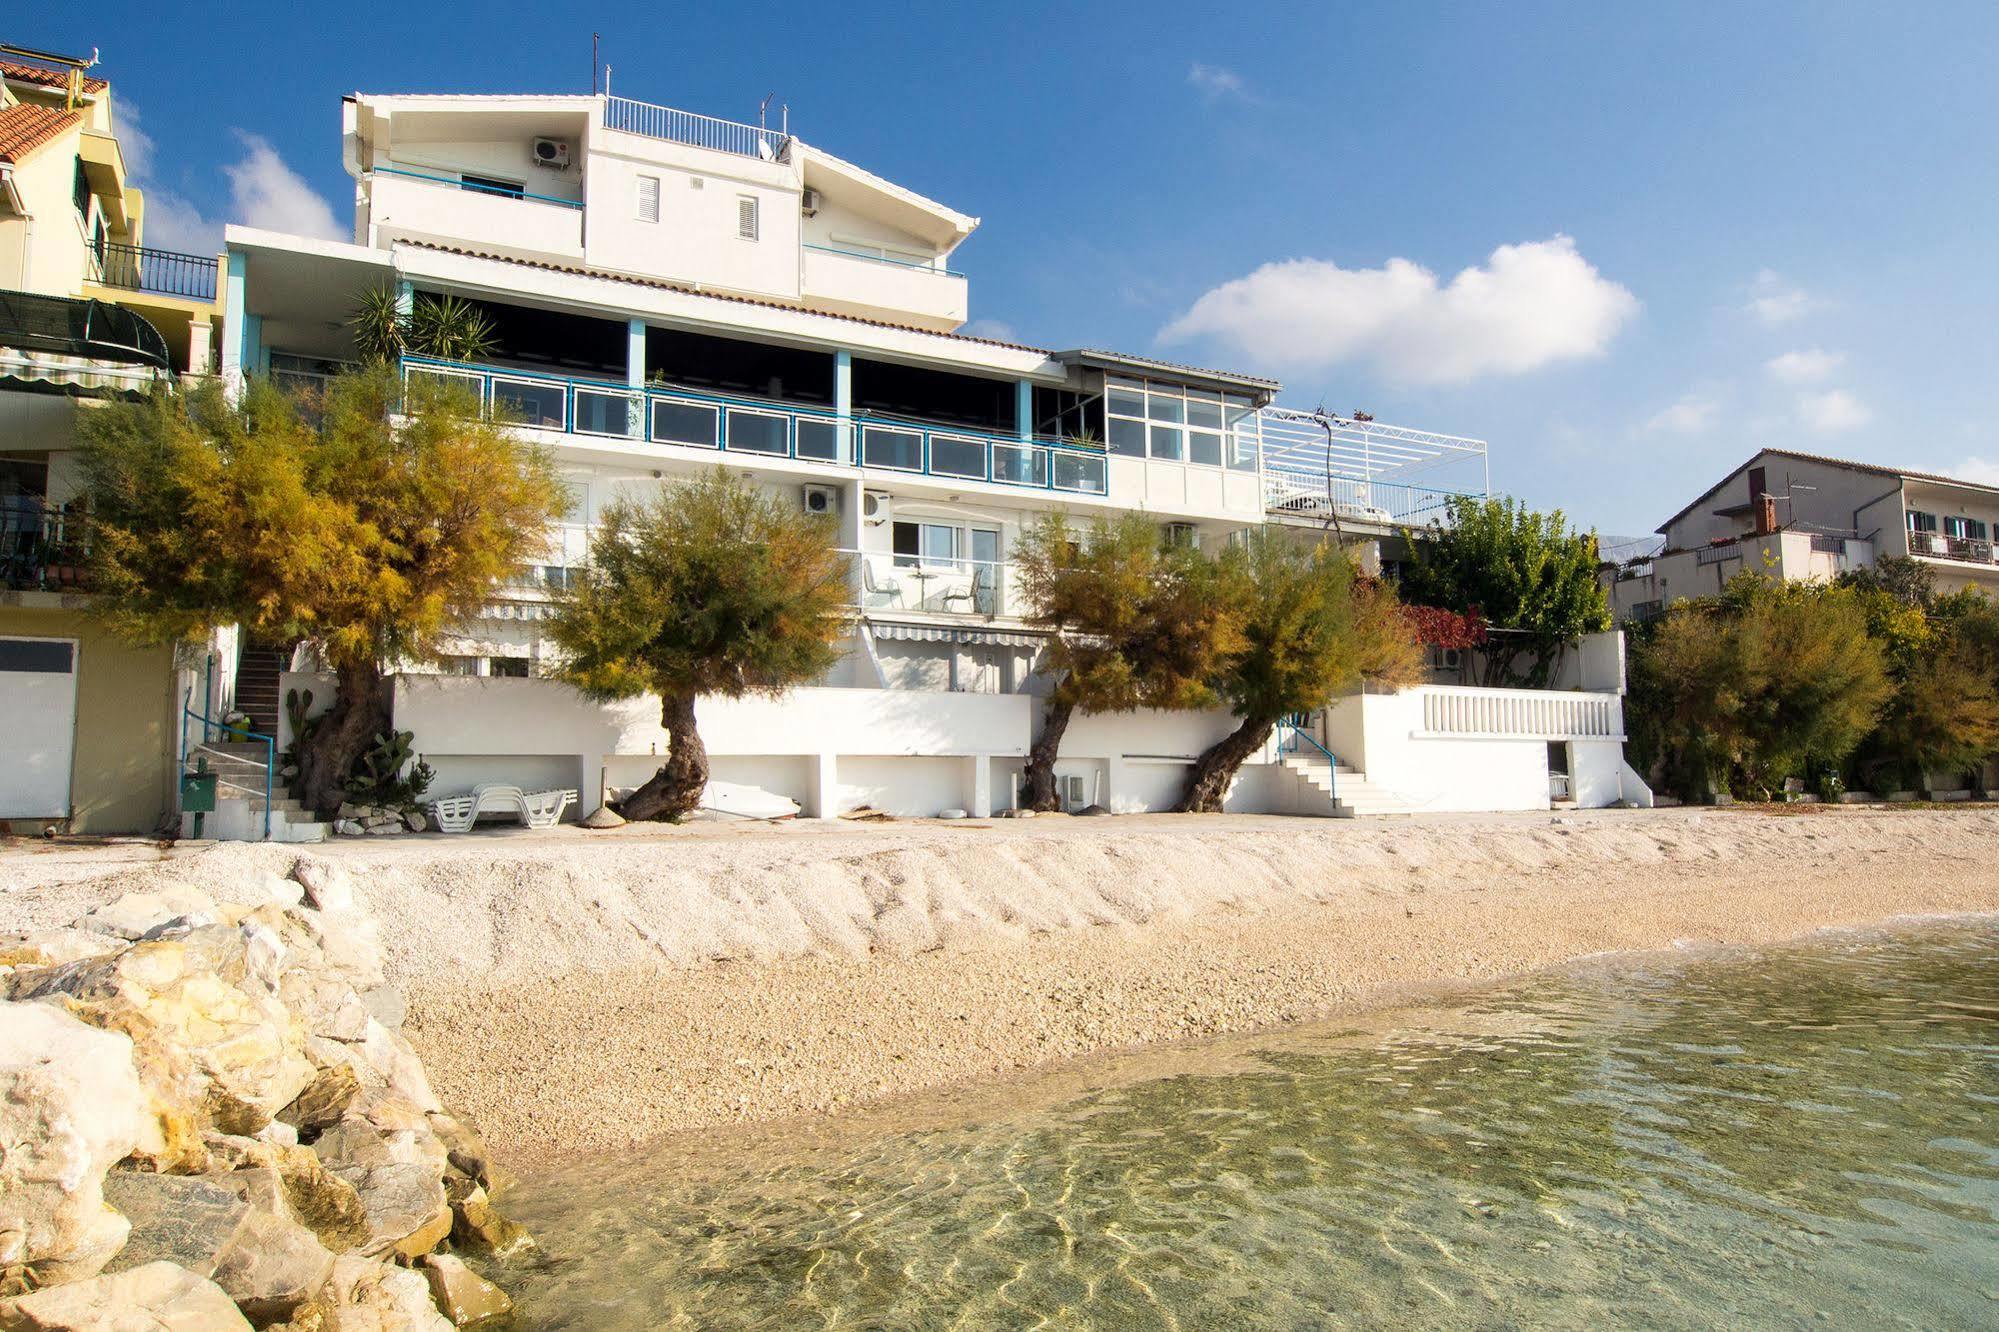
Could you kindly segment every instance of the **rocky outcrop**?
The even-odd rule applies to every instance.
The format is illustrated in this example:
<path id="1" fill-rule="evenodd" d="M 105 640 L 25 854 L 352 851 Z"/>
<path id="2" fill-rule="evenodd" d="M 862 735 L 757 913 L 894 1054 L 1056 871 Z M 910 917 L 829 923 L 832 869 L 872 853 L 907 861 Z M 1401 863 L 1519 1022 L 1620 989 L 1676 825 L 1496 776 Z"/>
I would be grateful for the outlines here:
<path id="1" fill-rule="evenodd" d="M 71 927 L 0 940 L 0 1297 L 0 1328 L 283 1327 L 302 1332 L 396 1332 L 464 1326 L 506 1313 L 506 1295 L 441 1246 L 515 1259 L 533 1243 L 491 1205 L 496 1171 L 477 1133 L 440 1106 L 418 1057 L 399 1033 L 401 999 L 385 987 L 376 925 L 344 873 L 308 858 L 287 877 L 230 891 L 228 901 L 183 886 L 129 895 L 95 909 Z"/>
<path id="2" fill-rule="evenodd" d="M 147 1096 L 133 1068 L 132 1042 L 122 1034 L 97 1030 L 57 1008 L 41 1005 L 0 1004 L 0 1201 L 0 1263 L 15 1289 L 32 1282 L 59 1282 L 94 1276 L 124 1246 L 130 1223 L 105 1202 L 102 1185 L 107 1169 L 151 1141 L 153 1124 Z"/>

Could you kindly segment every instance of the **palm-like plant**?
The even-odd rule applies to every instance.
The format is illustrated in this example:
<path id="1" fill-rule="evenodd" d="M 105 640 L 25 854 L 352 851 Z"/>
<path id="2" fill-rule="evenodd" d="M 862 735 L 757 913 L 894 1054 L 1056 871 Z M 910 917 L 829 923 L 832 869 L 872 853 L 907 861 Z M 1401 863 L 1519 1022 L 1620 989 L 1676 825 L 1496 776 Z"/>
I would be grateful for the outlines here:
<path id="1" fill-rule="evenodd" d="M 367 364 L 390 363 L 409 353 L 446 360 L 478 361 L 490 358 L 499 346 L 491 317 L 471 302 L 455 296 L 420 294 L 405 311 L 394 289 L 376 288 L 365 292 L 348 320 L 360 358 Z"/>

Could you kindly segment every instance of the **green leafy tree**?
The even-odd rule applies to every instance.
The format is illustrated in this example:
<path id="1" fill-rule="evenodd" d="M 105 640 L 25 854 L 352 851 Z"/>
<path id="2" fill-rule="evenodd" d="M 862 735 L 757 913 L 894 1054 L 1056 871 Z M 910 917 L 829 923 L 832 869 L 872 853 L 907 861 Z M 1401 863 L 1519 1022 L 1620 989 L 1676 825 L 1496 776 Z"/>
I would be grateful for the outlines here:
<path id="1" fill-rule="evenodd" d="M 1178 807 L 1182 812 L 1220 812 L 1227 792 L 1242 764 L 1267 742 L 1278 720 L 1287 714 L 1320 709 L 1366 680 L 1401 685 L 1419 677 L 1421 653 L 1413 626 L 1387 583 L 1361 578 L 1349 555 L 1329 540 L 1307 548 L 1287 533 L 1264 529 L 1223 557 L 1224 594 L 1243 611 L 1243 647 L 1228 657 L 1215 677 L 1213 689 L 1229 703 L 1240 724 L 1197 758 Z"/>
<path id="2" fill-rule="evenodd" d="M 708 782 L 709 760 L 695 720 L 697 697 L 773 696 L 822 676 L 838 659 L 851 595 L 846 559 L 834 548 L 832 524 L 718 469 L 695 481 L 663 487 L 648 499 L 618 501 L 606 511 L 592 539 L 590 566 L 564 596 L 554 623 L 555 637 L 567 655 L 563 674 L 589 696 L 610 700 L 657 693 L 670 743 L 667 760 L 647 782 L 615 807 L 632 820 L 678 820 L 696 809 Z"/>
<path id="3" fill-rule="evenodd" d="M 1030 750 L 1024 776 L 1026 807 L 1043 812 L 1060 808 L 1053 771 L 1067 727 L 1078 712 L 1205 708 L 1215 700 L 1209 682 L 1220 662 L 1241 646 L 1241 610 L 1229 602 L 1221 566 L 1195 549 L 1163 546 L 1159 527 L 1140 513 L 1095 521 L 1079 532 L 1058 512 L 1046 516 L 1021 536 L 1014 549 L 1015 575 L 1032 623 L 1052 631 L 1041 668 L 1055 680 L 1040 732 Z"/>
<path id="4" fill-rule="evenodd" d="M 1929 569 L 1914 560 L 1890 559 L 1843 576 L 1841 582 L 1855 592 L 1867 616 L 1868 632 L 1883 648 L 1894 692 L 1874 731 L 1861 746 L 1854 763 L 1857 780 L 1876 789 L 1927 786 L 1930 774 L 1973 770 L 1999 748 L 1999 610 L 1983 593 L 1968 590 L 1948 597 L 1937 597 Z"/>
<path id="5" fill-rule="evenodd" d="M 567 503 L 551 460 L 480 418 L 472 401 L 432 385 L 401 387 L 385 369 L 340 376 L 309 404 L 262 381 L 251 381 L 238 405 L 211 386 L 186 395 L 170 391 L 80 415 L 79 439 L 95 534 L 92 555 L 98 610 L 118 633 L 142 644 L 179 641 L 234 623 L 255 637 L 314 645 L 337 677 L 334 703 L 301 744 L 295 792 L 321 814 L 337 809 L 353 761 L 377 736 L 391 732 L 387 666 L 434 653 L 438 639 L 532 561 Z"/>
<path id="6" fill-rule="evenodd" d="M 1679 602 L 1634 639 L 1630 660 L 1630 690 L 1627 709 L 1635 758 L 1668 789 L 1685 799 L 1699 799 L 1716 790 L 1767 800 L 1789 778 L 1810 779 L 1816 772 L 1840 768 L 1874 728 L 1893 692 L 1885 650 L 1867 631 L 1867 610 L 1854 590 L 1818 583 L 1773 583 L 1752 571 L 1734 577 L 1721 596 Z"/>
<path id="7" fill-rule="evenodd" d="M 1422 530 L 1404 529 L 1410 552 L 1397 590 L 1406 602 L 1460 612 L 1477 611 L 1491 634 L 1483 650 L 1483 684 L 1506 685 L 1522 677 L 1518 666 L 1526 658 L 1525 682 L 1531 687 L 1545 687 L 1565 648 L 1583 634 L 1609 629 L 1612 620 L 1598 576 L 1599 559 L 1595 534 L 1571 531 L 1562 512 L 1539 513 L 1514 500 L 1453 497 L 1443 518 Z"/>

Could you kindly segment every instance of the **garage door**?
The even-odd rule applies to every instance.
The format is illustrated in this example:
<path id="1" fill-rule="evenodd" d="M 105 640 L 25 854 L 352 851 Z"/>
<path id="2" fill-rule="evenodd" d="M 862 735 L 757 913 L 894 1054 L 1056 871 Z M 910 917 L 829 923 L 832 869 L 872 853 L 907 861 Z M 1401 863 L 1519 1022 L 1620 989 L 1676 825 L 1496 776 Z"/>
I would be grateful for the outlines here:
<path id="1" fill-rule="evenodd" d="M 0 819 L 63 818 L 69 816 L 76 699 L 76 643 L 67 639 L 0 637 L 0 717 L 6 718 L 4 737 L 0 737 Z"/>

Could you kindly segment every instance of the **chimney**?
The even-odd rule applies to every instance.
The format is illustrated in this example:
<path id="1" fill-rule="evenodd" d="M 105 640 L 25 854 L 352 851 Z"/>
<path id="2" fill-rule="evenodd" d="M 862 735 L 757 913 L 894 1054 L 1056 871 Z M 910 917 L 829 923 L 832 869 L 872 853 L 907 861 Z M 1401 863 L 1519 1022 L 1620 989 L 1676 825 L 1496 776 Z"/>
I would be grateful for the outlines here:
<path id="1" fill-rule="evenodd" d="M 1776 498 L 1766 493 L 1756 495 L 1755 508 L 1755 535 L 1763 536 L 1777 532 Z"/>

